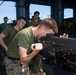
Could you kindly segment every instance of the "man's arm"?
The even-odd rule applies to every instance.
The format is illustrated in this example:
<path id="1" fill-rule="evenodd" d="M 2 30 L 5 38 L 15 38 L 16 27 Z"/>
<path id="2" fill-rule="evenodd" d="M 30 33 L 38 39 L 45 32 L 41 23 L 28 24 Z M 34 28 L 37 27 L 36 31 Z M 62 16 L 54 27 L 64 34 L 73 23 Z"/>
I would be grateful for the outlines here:
<path id="1" fill-rule="evenodd" d="M 27 54 L 27 49 L 23 48 L 24 47 L 19 47 L 19 49 L 20 61 L 21 64 L 26 64 L 37 54 L 38 54 L 39 51 L 37 50 L 38 51 L 33 51 L 29 54 Z"/>
<path id="2" fill-rule="evenodd" d="M 31 48 L 32 50 L 33 51 L 29 54 L 27 54 L 27 52 L 28 50 L 20 46 L 19 45 L 19 49 L 20 61 L 21 64 L 27 64 L 33 57 L 39 53 L 39 51 L 43 49 L 43 46 L 40 44 L 36 44 L 37 45 L 36 48 L 33 48 L 33 47 L 35 44 L 32 44 Z"/>
<path id="3" fill-rule="evenodd" d="M 4 49 L 5 47 L 6 52 L 8 48 L 3 39 L 5 38 L 5 36 L 2 32 L 0 35 L 0 44 Z"/>

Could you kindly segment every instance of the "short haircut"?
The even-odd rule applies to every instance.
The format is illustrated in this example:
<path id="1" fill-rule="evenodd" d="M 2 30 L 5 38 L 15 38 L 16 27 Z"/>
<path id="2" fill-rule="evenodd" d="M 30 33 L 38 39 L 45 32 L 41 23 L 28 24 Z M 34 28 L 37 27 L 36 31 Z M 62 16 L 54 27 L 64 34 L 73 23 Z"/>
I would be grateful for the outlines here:
<path id="1" fill-rule="evenodd" d="M 58 33 L 58 29 L 57 22 L 56 23 L 55 19 L 51 18 L 46 18 L 40 22 L 39 27 L 41 26 L 45 26 L 49 28 L 50 29 L 54 29 L 52 30 L 56 33 Z"/>
<path id="2" fill-rule="evenodd" d="M 18 20 L 22 19 L 26 21 L 26 18 L 24 17 L 20 17 L 16 20 Z"/>
<path id="3" fill-rule="evenodd" d="M 35 10 L 34 15 L 38 14 L 39 15 L 41 14 L 37 11 L 36 12 Z"/>
<path id="4" fill-rule="evenodd" d="M 3 19 L 7 19 L 8 21 L 8 17 L 4 17 Z"/>
<path id="5" fill-rule="evenodd" d="M 21 20 L 22 19 L 26 21 L 26 18 L 24 17 L 20 17 L 16 20 L 14 20 L 12 25 L 15 26 L 17 24 L 17 20 Z"/>

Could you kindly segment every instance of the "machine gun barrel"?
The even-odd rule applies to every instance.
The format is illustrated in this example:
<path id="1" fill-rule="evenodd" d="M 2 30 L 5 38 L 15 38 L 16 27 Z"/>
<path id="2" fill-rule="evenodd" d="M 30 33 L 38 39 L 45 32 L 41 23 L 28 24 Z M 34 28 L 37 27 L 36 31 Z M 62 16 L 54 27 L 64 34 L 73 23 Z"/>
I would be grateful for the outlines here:
<path id="1" fill-rule="evenodd" d="M 42 37 L 39 39 L 39 43 L 40 41 L 43 45 L 44 49 L 48 49 L 47 50 L 56 52 L 59 51 L 64 51 L 71 50 L 69 51 L 73 50 L 72 51 L 76 50 L 76 39 L 74 38 L 62 38 L 51 35 L 47 35 L 47 36 Z"/>

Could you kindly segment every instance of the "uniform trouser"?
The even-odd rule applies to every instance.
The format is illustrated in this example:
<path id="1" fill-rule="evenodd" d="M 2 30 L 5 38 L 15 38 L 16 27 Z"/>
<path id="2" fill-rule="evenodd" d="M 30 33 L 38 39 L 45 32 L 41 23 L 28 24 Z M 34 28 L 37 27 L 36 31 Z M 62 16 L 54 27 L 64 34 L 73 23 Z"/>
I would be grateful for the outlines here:
<path id="1" fill-rule="evenodd" d="M 42 73 L 36 73 L 38 74 L 32 73 L 30 71 L 30 75 L 45 75 Z"/>
<path id="2" fill-rule="evenodd" d="M 7 57 L 5 63 L 6 71 L 7 75 L 29 75 L 29 71 L 28 67 L 22 67 L 20 64 L 19 60 L 12 60 L 8 58 Z"/>

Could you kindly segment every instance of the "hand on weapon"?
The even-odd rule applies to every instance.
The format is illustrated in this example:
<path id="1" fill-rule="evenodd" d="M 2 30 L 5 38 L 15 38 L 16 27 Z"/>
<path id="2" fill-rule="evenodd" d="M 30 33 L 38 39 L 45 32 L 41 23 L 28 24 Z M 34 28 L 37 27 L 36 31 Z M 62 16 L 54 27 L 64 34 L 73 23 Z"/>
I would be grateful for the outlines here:
<path id="1" fill-rule="evenodd" d="M 60 38 L 70 38 L 67 36 L 69 35 L 65 33 L 62 35 L 60 35 Z"/>
<path id="2" fill-rule="evenodd" d="M 70 38 L 69 39 L 68 34 L 64 33 L 63 35 L 60 35 L 60 37 L 57 37 L 52 35 L 48 35 L 40 38 L 39 41 L 39 42 L 43 44 L 44 48 L 44 49 L 48 49 L 46 50 L 55 52 L 62 51 L 76 51 L 76 39 L 72 38 Z"/>

